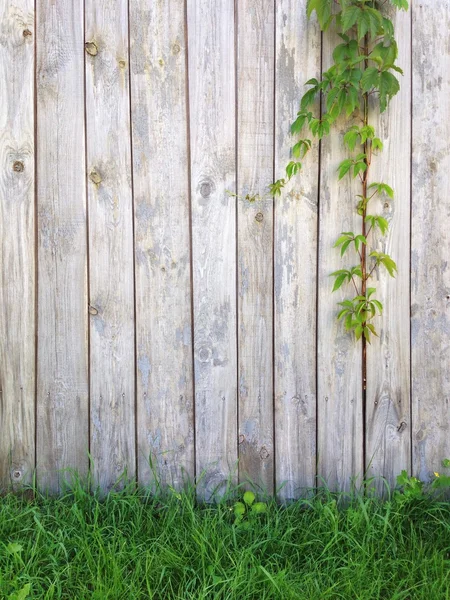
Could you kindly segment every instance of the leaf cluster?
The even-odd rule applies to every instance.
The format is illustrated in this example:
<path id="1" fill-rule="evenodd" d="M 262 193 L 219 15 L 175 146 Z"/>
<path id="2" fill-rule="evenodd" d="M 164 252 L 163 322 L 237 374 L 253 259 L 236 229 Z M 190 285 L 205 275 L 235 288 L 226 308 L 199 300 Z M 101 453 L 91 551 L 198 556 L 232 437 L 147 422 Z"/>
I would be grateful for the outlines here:
<path id="1" fill-rule="evenodd" d="M 267 504 L 264 502 L 255 502 L 256 498 L 255 494 L 251 491 L 246 491 L 243 496 L 242 503 L 240 500 L 234 504 L 233 511 L 235 516 L 234 525 L 240 525 L 246 528 L 250 528 L 256 516 L 265 513 L 267 510 Z"/>

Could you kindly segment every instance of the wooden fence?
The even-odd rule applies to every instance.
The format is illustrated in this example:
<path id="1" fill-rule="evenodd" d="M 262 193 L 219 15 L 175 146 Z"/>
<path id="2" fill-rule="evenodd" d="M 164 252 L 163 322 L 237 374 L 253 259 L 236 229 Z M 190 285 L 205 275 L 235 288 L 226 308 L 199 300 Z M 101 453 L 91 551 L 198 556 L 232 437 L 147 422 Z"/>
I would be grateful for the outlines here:
<path id="1" fill-rule="evenodd" d="M 329 62 L 332 44 L 305 15 L 306 0 L 83 0 L 0 0 L 0 488 L 19 487 L 36 476 L 40 488 L 58 492 L 66 466 L 86 474 L 91 456 L 93 477 L 107 491 L 125 469 L 143 485 L 152 485 L 155 471 L 162 483 L 180 487 L 184 477 L 199 477 L 206 498 L 226 482 L 250 479 L 283 499 L 298 497 L 321 477 L 334 489 L 348 490 L 352 476 L 384 475 L 391 484 L 402 468 L 426 479 L 450 453 L 450 231 L 450 1 L 416 0 L 410 11 L 395 18 L 403 73 L 400 92 L 385 115 L 370 114 L 386 148 L 373 173 L 396 188 L 395 202 L 377 207 L 390 221 L 390 236 L 382 243 L 399 264 L 396 282 L 379 273 L 376 284 L 385 305 L 381 336 L 369 348 L 365 407 L 361 371 L 361 348 L 336 323 L 336 294 L 332 295 L 329 274 L 342 264 L 332 245 L 338 233 L 356 227 L 352 182 L 337 183 L 335 168 L 344 155 L 339 135 L 324 140 L 283 198 L 250 203 L 227 194 L 261 191 L 282 172 L 289 158 L 289 125 L 296 113 L 305 82 Z"/>

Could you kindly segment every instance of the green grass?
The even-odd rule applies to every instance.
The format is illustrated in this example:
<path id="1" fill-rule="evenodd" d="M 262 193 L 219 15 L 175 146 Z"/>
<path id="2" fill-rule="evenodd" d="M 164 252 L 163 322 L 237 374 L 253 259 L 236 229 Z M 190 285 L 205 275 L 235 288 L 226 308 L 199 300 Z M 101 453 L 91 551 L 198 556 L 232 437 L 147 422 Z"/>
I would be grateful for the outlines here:
<path id="1" fill-rule="evenodd" d="M 180 495 L 152 497 L 130 490 L 110 494 L 102 500 L 85 492 L 81 484 L 58 500 L 37 496 L 32 500 L 10 495 L 0 498 L 0 599 L 16 600 L 30 598 L 99 599 L 190 599 L 195 600 L 336 599 L 437 600 L 450 598 L 450 504 L 427 498 L 406 498 L 400 495 L 384 501 L 356 496 L 340 509 L 329 493 L 284 507 L 269 502 L 267 513 L 254 515 L 235 526 L 231 499 L 216 506 L 198 506 L 193 490 Z"/>

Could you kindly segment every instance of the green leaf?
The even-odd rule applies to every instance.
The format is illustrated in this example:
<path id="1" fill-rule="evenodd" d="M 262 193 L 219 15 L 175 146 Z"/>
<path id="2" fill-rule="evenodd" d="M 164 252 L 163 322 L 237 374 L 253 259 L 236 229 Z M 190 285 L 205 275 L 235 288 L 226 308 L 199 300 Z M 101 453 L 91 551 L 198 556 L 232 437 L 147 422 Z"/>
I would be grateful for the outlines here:
<path id="1" fill-rule="evenodd" d="M 252 507 L 252 512 L 253 512 L 257 514 L 261 514 L 267 512 L 267 507 L 266 503 L 262 502 L 256 502 Z"/>
<path id="2" fill-rule="evenodd" d="M 296 162 L 292 161 L 286 166 L 286 173 L 289 179 L 290 179 L 301 170 L 302 166 L 300 162 Z"/>
<path id="3" fill-rule="evenodd" d="M 352 241 L 355 237 L 353 232 L 342 232 L 339 237 L 336 241 L 333 247 L 337 247 L 344 243 L 344 242 L 348 240 Z"/>
<path id="4" fill-rule="evenodd" d="M 355 147 L 358 140 L 359 134 L 359 129 L 357 126 L 353 126 L 344 136 L 344 143 L 350 151 L 353 151 Z"/>
<path id="5" fill-rule="evenodd" d="M 12 542 L 7 545 L 6 549 L 7 553 L 12 555 L 16 554 L 20 554 L 23 550 L 23 547 L 20 543 Z"/>
<path id="6" fill-rule="evenodd" d="M 295 121 L 292 123 L 291 128 L 291 134 L 300 133 L 305 123 L 308 118 L 308 113 L 299 112 L 297 117 Z"/>
<path id="7" fill-rule="evenodd" d="M 378 87 L 380 75 L 379 71 L 377 67 L 368 67 L 364 72 L 361 81 L 361 87 L 364 93 L 368 92 L 374 88 Z"/>
<path id="8" fill-rule="evenodd" d="M 343 9 L 341 15 L 341 27 L 343 32 L 345 33 L 355 25 L 360 17 L 362 10 L 359 6 L 351 5 Z"/>
<path id="9" fill-rule="evenodd" d="M 408 2 L 408 0 L 391 0 L 391 3 L 396 7 L 399 9 L 401 9 L 407 11 L 409 7 Z"/>
<path id="10" fill-rule="evenodd" d="M 313 87 L 313 88 L 307 91 L 303 96 L 301 100 L 300 107 L 301 112 L 305 112 L 308 107 L 312 104 L 314 103 L 316 96 L 318 92 L 317 87 Z"/>
<path id="11" fill-rule="evenodd" d="M 269 185 L 269 191 L 272 196 L 281 196 L 281 191 L 283 187 L 284 187 L 286 183 L 285 179 L 281 179 Z"/>
<path id="12" fill-rule="evenodd" d="M 251 506 L 255 500 L 255 498 L 256 498 L 254 493 L 250 491 L 246 491 L 244 494 L 243 499 L 245 503 L 247 506 Z"/>
<path id="13" fill-rule="evenodd" d="M 304 158 L 304 157 L 309 150 L 311 146 L 311 141 L 309 140 L 303 140 L 303 139 L 296 143 L 292 149 L 292 153 L 294 157 L 299 158 Z"/>
<path id="14" fill-rule="evenodd" d="M 400 88 L 399 83 L 396 77 L 391 73 L 387 71 L 383 71 L 380 75 L 379 91 L 380 103 L 380 111 L 383 112 L 386 108 L 388 103 L 398 92 Z"/>
<path id="15" fill-rule="evenodd" d="M 353 172 L 353 176 L 354 178 L 357 177 L 360 172 L 365 172 L 367 169 L 367 164 L 363 161 L 359 161 L 354 164 Z"/>
<path id="16" fill-rule="evenodd" d="M 373 183 L 368 186 L 368 189 L 371 189 L 375 187 L 377 189 L 377 193 L 382 194 L 384 191 L 389 198 L 394 199 L 394 191 L 389 185 L 382 183 Z"/>
<path id="17" fill-rule="evenodd" d="M 343 284 L 347 279 L 347 274 L 345 273 L 342 274 L 337 276 L 333 287 L 332 292 L 337 291 Z"/>
<path id="18" fill-rule="evenodd" d="M 245 514 L 246 510 L 246 509 L 245 505 L 241 502 L 238 502 L 234 504 L 234 512 L 235 516 L 241 516 Z"/>
<path id="19" fill-rule="evenodd" d="M 375 137 L 372 141 L 372 150 L 375 151 L 379 150 L 382 151 L 383 149 L 383 144 L 381 140 L 377 137 Z"/>
<path id="20" fill-rule="evenodd" d="M 307 5 L 307 16 L 310 17 L 313 11 L 317 11 L 316 12 L 321 29 L 326 29 L 329 22 L 332 17 L 331 8 L 333 0 L 308 0 Z"/>
<path id="21" fill-rule="evenodd" d="M 344 159 L 346 160 L 342 161 L 338 168 L 339 175 L 338 177 L 340 181 L 347 173 L 348 173 L 351 168 L 353 164 L 353 160 L 351 159 Z"/>

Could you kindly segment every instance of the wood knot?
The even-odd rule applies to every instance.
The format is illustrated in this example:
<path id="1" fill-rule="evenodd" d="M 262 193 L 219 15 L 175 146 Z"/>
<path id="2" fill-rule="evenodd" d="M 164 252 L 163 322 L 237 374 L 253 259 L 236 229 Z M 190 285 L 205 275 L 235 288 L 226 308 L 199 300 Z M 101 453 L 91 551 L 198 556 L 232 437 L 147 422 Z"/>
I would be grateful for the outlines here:
<path id="1" fill-rule="evenodd" d="M 407 425 L 403 420 L 397 428 L 397 430 L 400 434 L 407 426 Z"/>
<path id="2" fill-rule="evenodd" d="M 125 69 L 126 65 L 126 61 L 122 59 L 118 61 L 119 66 L 121 69 Z"/>
<path id="3" fill-rule="evenodd" d="M 205 180 L 200 183 L 200 187 L 199 189 L 200 193 L 203 198 L 208 198 L 214 190 L 214 183 L 210 180 Z"/>
<path id="4" fill-rule="evenodd" d="M 255 220 L 258 222 L 262 222 L 264 217 L 263 213 L 259 212 L 258 212 L 255 217 Z"/>
<path id="5" fill-rule="evenodd" d="M 181 48 L 179 44 L 175 43 L 172 48 L 173 55 L 174 54 L 178 54 L 180 52 Z"/>
<path id="6" fill-rule="evenodd" d="M 96 56 L 98 53 L 98 48 L 97 44 L 93 41 L 87 41 L 89 42 L 85 42 L 85 50 L 88 54 L 92 56 Z"/>
<path id="7" fill-rule="evenodd" d="M 241 444 L 243 444 L 245 441 L 245 436 L 244 434 L 240 434 L 238 439 L 238 443 Z"/>
<path id="8" fill-rule="evenodd" d="M 260 451 L 260 457 L 262 460 L 266 460 L 270 455 L 265 446 L 263 446 Z"/>
<path id="9" fill-rule="evenodd" d="M 28 29 L 24 29 L 26 30 L 23 30 L 23 37 L 26 38 L 32 36 L 32 32 Z"/>
<path id="10" fill-rule="evenodd" d="M 101 183 L 102 179 L 99 173 L 94 169 L 90 172 L 89 177 L 89 178 L 95 185 L 99 185 Z"/>
<path id="11" fill-rule="evenodd" d="M 23 162 L 19 161 L 15 161 L 13 164 L 13 171 L 18 172 L 23 172 L 24 170 L 24 166 Z"/>
<path id="12" fill-rule="evenodd" d="M 88 310 L 89 314 L 90 314 L 94 316 L 98 315 L 98 311 L 94 306 L 90 305 L 89 306 Z"/>
<path id="13" fill-rule="evenodd" d="M 22 477 L 22 472 L 19 470 L 17 469 L 12 472 L 12 477 L 15 481 L 19 481 Z"/>

